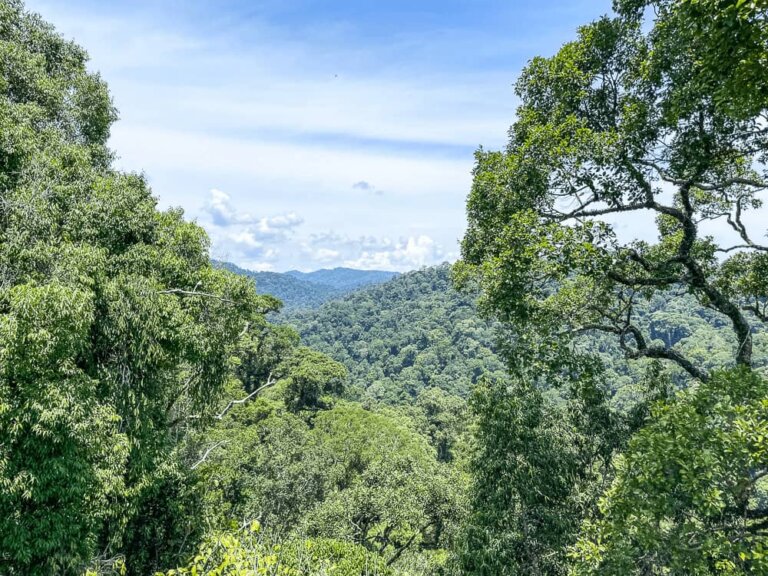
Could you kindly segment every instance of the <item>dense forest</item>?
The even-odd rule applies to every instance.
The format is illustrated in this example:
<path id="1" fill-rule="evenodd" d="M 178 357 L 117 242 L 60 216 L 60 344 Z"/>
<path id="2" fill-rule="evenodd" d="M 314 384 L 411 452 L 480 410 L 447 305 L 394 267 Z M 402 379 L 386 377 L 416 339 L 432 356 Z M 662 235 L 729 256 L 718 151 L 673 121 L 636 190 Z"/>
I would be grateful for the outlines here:
<path id="1" fill-rule="evenodd" d="M 480 377 L 505 377 L 505 364 L 496 352 L 498 336 L 492 323 L 480 318 L 475 304 L 476 294 L 458 292 L 451 287 L 450 266 L 444 265 L 405 274 L 387 283 L 358 291 L 342 299 L 333 300 L 314 310 L 289 314 L 284 321 L 296 328 L 305 344 L 330 356 L 345 365 L 349 371 L 351 388 L 363 398 L 394 404 L 409 404 L 425 390 L 434 388 L 465 398 Z"/>
<path id="2" fill-rule="evenodd" d="M 86 52 L 16 0 L 0 0 L 0 575 L 304 575 L 308 576 L 725 575 L 768 574 L 768 250 L 762 202 L 768 185 L 768 3 L 762 0 L 616 0 L 611 14 L 580 28 L 552 57 L 533 57 L 516 82 L 519 105 L 504 151 L 478 150 L 467 205 L 467 228 L 458 262 L 402 274 L 345 270 L 278 274 L 250 272 L 210 259 L 209 238 L 178 209 L 160 210 L 144 175 L 119 171 L 107 142 L 117 115 L 104 79 L 88 69 Z M 625 238 L 615 222 L 637 213 L 653 216 L 654 242 Z"/>
<path id="3" fill-rule="evenodd" d="M 359 270 L 340 268 L 329 270 L 320 270 L 310 273 L 291 271 L 284 273 L 249 271 L 228 262 L 212 261 L 215 267 L 248 277 L 253 281 L 258 293 L 274 296 L 281 301 L 283 312 L 316 308 L 325 302 L 337 298 L 366 286 L 382 283 L 396 276 L 395 272 Z"/>

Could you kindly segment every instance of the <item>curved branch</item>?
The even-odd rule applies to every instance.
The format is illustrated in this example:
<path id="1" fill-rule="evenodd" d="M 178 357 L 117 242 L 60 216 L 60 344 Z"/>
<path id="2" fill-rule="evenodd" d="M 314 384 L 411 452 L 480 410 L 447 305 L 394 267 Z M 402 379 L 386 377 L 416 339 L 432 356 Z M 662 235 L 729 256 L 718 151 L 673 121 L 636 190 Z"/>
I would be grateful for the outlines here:
<path id="1" fill-rule="evenodd" d="M 206 461 L 211 452 L 217 448 L 228 443 L 227 441 L 221 441 L 208 448 L 201 458 L 189 468 L 193 470 Z"/>
<path id="2" fill-rule="evenodd" d="M 692 376 L 700 381 L 705 382 L 710 378 L 708 372 L 697 367 L 693 363 L 671 348 L 653 346 L 631 352 L 627 352 L 628 357 L 634 359 L 645 358 L 664 359 L 669 360 L 675 363 Z"/>
<path id="3" fill-rule="evenodd" d="M 272 379 L 272 374 L 270 373 L 267 379 L 267 382 L 240 400 L 232 400 L 227 405 L 215 418 L 221 421 L 224 417 L 234 406 L 246 403 L 265 389 L 275 384 L 276 381 Z"/>
<path id="4" fill-rule="evenodd" d="M 708 372 L 697 367 L 680 353 L 671 348 L 656 346 L 648 346 L 644 337 L 638 328 L 632 325 L 621 327 L 605 324 L 587 324 L 573 330 L 575 332 L 581 332 L 595 330 L 620 335 L 619 344 L 628 359 L 652 358 L 669 360 L 675 363 L 693 377 L 705 383 L 709 378 Z M 625 338 L 626 334 L 631 334 L 636 345 L 634 349 L 627 345 Z"/>

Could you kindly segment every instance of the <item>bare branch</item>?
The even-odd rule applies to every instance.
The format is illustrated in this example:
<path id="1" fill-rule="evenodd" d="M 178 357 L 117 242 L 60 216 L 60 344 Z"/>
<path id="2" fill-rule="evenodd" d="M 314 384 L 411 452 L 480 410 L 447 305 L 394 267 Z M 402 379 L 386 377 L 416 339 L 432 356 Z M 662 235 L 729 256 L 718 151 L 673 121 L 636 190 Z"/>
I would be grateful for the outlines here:
<path id="1" fill-rule="evenodd" d="M 396 562 L 406 549 L 410 547 L 416 538 L 418 536 L 422 534 L 430 526 L 436 522 L 432 520 L 418 530 L 414 532 L 411 536 L 404 544 L 399 547 L 390 559 L 386 562 L 386 566 L 390 566 Z"/>
<path id="2" fill-rule="evenodd" d="M 270 373 L 267 379 L 267 382 L 240 400 L 232 400 L 227 405 L 215 418 L 221 421 L 224 417 L 234 406 L 246 403 L 265 389 L 275 384 L 276 381 L 272 379 L 272 374 Z"/>
<path id="3" fill-rule="evenodd" d="M 768 322 L 768 304 L 763 306 L 762 310 L 756 305 L 748 305 L 742 306 L 743 310 L 752 312 L 759 319 L 764 322 Z"/>
<path id="4" fill-rule="evenodd" d="M 719 248 L 715 249 L 715 252 L 728 253 L 735 250 L 744 249 L 755 249 L 763 251 L 768 251 L 768 247 L 761 246 L 757 245 L 741 244 L 740 245 L 736 245 L 726 248 Z"/>
<path id="5" fill-rule="evenodd" d="M 677 178 L 673 177 L 655 162 L 643 159 L 634 159 L 639 164 L 653 169 L 663 181 L 679 186 L 691 186 L 706 191 L 722 191 L 732 186 L 739 185 L 760 189 L 768 188 L 768 182 L 744 177 L 733 177 L 727 180 L 716 183 L 707 183 Z"/>
<path id="6" fill-rule="evenodd" d="M 768 247 L 759 245 L 754 243 L 749 236 L 746 227 L 741 220 L 742 208 L 741 202 L 743 198 L 739 197 L 736 201 L 735 206 L 735 212 L 733 218 L 729 212 L 726 217 L 727 223 L 737 232 L 748 247 L 754 249 L 762 251 L 768 251 Z"/>
<path id="7" fill-rule="evenodd" d="M 228 443 L 227 441 L 221 441 L 208 448 L 201 458 L 189 468 L 193 470 L 206 461 L 211 452 L 217 448 Z"/>

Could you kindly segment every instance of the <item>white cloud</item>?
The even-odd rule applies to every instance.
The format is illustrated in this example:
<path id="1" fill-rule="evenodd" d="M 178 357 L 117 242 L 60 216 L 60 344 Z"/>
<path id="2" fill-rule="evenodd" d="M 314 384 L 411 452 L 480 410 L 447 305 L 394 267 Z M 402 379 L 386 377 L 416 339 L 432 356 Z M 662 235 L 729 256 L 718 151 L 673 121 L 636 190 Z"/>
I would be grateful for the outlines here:
<path id="1" fill-rule="evenodd" d="M 222 226 L 226 226 L 234 224 L 244 224 L 251 223 L 255 220 L 248 214 L 240 213 L 233 208 L 231 204 L 231 198 L 227 193 L 217 189 L 210 189 L 210 197 L 203 210 L 210 215 L 215 225 Z"/>
<path id="2" fill-rule="evenodd" d="M 281 255 L 280 247 L 290 240 L 297 228 L 304 222 L 303 218 L 293 211 L 271 216 L 256 217 L 236 209 L 229 194 L 219 189 L 210 189 L 208 199 L 204 205 L 203 211 L 209 218 L 200 223 L 206 228 L 212 241 L 212 253 L 215 258 L 231 261 L 254 270 L 274 270 L 274 263 Z"/>
<path id="3" fill-rule="evenodd" d="M 397 242 L 393 242 L 387 238 L 376 241 L 361 239 L 362 241 L 356 244 L 350 242 L 348 246 L 357 248 L 356 254 L 344 260 L 343 266 L 362 269 L 373 269 L 403 271 L 439 263 L 447 259 L 454 259 L 456 254 L 447 254 L 442 247 L 432 237 L 425 235 L 420 235 L 401 239 Z M 353 250 L 347 250 L 348 254 Z"/>
<path id="4" fill-rule="evenodd" d="M 437 263 L 445 256 L 443 249 L 430 237 L 426 235 L 404 239 L 388 249 L 380 250 L 365 250 L 358 258 L 345 261 L 344 265 L 349 267 L 365 269 L 407 270 Z"/>
<path id="5" fill-rule="evenodd" d="M 368 192 L 375 195 L 383 195 L 383 190 L 379 189 L 372 184 L 366 181 L 358 181 L 352 185 L 352 189 L 361 191 Z"/>
<path id="6" fill-rule="evenodd" d="M 254 246 L 264 239 L 285 239 L 292 231 L 303 223 L 304 219 L 293 211 L 268 217 L 257 218 L 247 213 L 238 211 L 232 204 L 230 195 L 216 188 L 210 190 L 208 199 L 202 210 L 209 215 L 213 225 L 224 228 L 236 228 L 240 231 L 235 234 L 230 234 L 230 238 L 235 241 Z"/>
<path id="7" fill-rule="evenodd" d="M 284 238 L 295 228 L 301 225 L 305 220 L 299 216 L 294 212 L 287 213 L 271 217 L 265 217 L 258 220 L 255 230 L 261 238 Z"/>

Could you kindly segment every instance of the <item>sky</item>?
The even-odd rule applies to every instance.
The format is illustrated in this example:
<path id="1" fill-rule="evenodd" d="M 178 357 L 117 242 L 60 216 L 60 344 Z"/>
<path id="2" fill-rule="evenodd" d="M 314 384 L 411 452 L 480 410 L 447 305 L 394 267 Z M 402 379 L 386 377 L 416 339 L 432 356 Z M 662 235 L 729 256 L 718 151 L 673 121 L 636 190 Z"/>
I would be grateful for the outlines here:
<path id="1" fill-rule="evenodd" d="M 575 36 L 577 27 L 609 11 L 611 0 L 387 0 L 206 0 L 27 0 L 27 5 L 85 48 L 92 58 L 89 66 L 107 81 L 120 115 L 110 141 L 122 169 L 145 173 L 162 208 L 179 206 L 210 233 L 213 257 L 254 270 L 310 270 L 340 266 L 403 271 L 456 259 L 465 225 L 465 201 L 470 189 L 474 150 L 503 148 L 516 106 L 513 84 L 528 60 L 538 55 L 550 55 Z"/>

